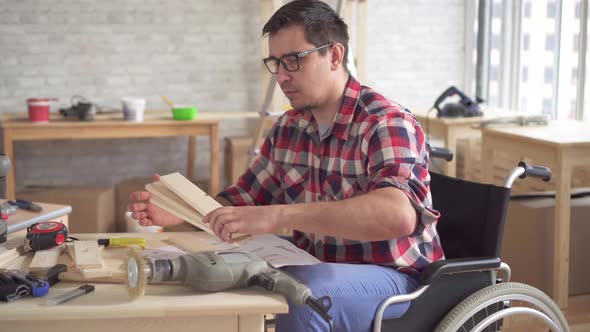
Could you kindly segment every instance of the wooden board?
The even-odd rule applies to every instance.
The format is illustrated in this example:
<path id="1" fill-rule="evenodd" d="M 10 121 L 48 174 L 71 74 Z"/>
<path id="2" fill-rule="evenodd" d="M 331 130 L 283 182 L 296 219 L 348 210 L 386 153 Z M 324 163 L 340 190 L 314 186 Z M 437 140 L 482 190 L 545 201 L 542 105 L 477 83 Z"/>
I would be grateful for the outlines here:
<path id="1" fill-rule="evenodd" d="M 25 251 L 24 246 L 24 237 L 21 236 L 10 239 L 4 243 L 0 244 L 0 266 L 3 266 L 8 263 L 15 259 L 24 254 Z"/>
<path id="2" fill-rule="evenodd" d="M 154 182 L 145 186 L 146 190 L 152 194 L 151 202 L 163 209 L 179 217 L 212 235 L 215 235 L 207 224 L 202 223 L 203 216 L 200 213 L 178 197 L 175 193 L 159 182 Z"/>
<path id="3" fill-rule="evenodd" d="M 48 270 L 53 267 L 58 263 L 59 257 L 61 255 L 64 245 L 60 245 L 53 248 L 44 250 L 40 250 L 36 252 L 29 266 L 29 271 L 44 271 Z"/>
<path id="4" fill-rule="evenodd" d="M 210 234 L 215 235 L 208 225 L 201 222 L 202 216 L 204 216 L 216 209 L 223 206 L 179 173 L 173 173 L 161 177 L 159 182 L 146 185 L 146 189 L 153 194 L 149 201 L 161 208 L 181 218 L 202 229 Z M 238 241 L 247 238 L 249 234 L 235 233 L 231 235 L 234 241 Z"/>
<path id="5" fill-rule="evenodd" d="M 184 213 L 177 207 L 169 204 L 160 197 L 158 196 L 153 196 L 149 199 L 151 203 L 180 218 L 181 218 L 202 230 L 212 235 L 214 235 L 213 231 L 206 224 L 202 223 L 198 216 L 194 214 L 188 214 Z"/>
<path id="6" fill-rule="evenodd" d="M 74 241 L 75 262 L 75 266 L 80 269 L 84 269 L 89 268 L 93 269 L 96 268 L 102 268 L 103 265 L 102 254 L 97 242 L 98 241 Z"/>
<path id="7" fill-rule="evenodd" d="M 160 182 L 177 195 L 183 200 L 194 208 L 203 216 L 220 207 L 222 205 L 203 191 L 178 172 L 160 177 Z"/>

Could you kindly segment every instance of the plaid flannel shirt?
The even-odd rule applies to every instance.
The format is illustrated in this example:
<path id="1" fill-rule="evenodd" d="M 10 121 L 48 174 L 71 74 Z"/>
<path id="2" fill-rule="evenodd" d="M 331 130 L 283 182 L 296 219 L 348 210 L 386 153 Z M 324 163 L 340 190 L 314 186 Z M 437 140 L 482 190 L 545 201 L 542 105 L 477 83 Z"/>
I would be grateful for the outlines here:
<path id="1" fill-rule="evenodd" d="M 310 111 L 289 110 L 278 119 L 262 146 L 260 155 L 236 184 L 219 194 L 235 205 L 259 205 L 301 203 L 321 201 L 342 200 L 380 188 L 391 186 L 397 188 L 408 196 L 419 217 L 416 228 L 411 236 L 382 241 L 360 241 L 294 230 L 295 244 L 324 262 L 366 263 L 390 266 L 407 271 L 420 270 L 429 263 L 444 258 L 436 228 L 439 213 L 431 208 L 431 199 L 429 187 L 428 155 L 424 134 L 417 120 L 406 108 L 388 100 L 371 89 L 360 85 L 358 81 L 351 76 L 346 86 L 342 105 L 332 124 L 323 137 L 319 137 L 317 123 Z"/>

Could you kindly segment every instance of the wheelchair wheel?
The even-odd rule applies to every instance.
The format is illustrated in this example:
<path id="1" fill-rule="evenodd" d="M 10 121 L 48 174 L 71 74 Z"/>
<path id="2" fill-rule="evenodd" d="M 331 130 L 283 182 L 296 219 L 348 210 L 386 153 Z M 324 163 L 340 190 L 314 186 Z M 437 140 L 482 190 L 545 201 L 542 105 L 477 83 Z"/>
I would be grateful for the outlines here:
<path id="1" fill-rule="evenodd" d="M 537 326 L 544 327 L 544 331 L 550 331 L 554 332 L 561 331 L 570 332 L 566 320 L 558 306 L 543 292 L 533 287 L 521 283 L 509 282 L 496 284 L 485 288 L 468 297 L 452 309 L 438 325 L 435 332 L 442 332 L 471 331 L 475 332 L 484 331 L 506 331 L 539 330 Z"/>

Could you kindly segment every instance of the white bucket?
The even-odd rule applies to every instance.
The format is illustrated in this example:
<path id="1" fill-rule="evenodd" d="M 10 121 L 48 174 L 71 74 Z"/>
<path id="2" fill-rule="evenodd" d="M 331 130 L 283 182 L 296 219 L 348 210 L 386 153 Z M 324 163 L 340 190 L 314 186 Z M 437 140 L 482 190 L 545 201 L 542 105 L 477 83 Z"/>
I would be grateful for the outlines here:
<path id="1" fill-rule="evenodd" d="M 123 116 L 125 120 L 130 121 L 139 122 L 143 122 L 146 103 L 145 99 L 137 98 L 126 97 L 122 99 L 122 106 Z"/>
<path id="2" fill-rule="evenodd" d="M 163 232 L 164 228 L 160 226 L 150 226 L 144 227 L 140 225 L 139 226 L 138 220 L 133 219 L 131 216 L 132 212 L 126 212 L 125 214 L 126 226 L 126 232 L 131 233 L 156 233 Z"/>

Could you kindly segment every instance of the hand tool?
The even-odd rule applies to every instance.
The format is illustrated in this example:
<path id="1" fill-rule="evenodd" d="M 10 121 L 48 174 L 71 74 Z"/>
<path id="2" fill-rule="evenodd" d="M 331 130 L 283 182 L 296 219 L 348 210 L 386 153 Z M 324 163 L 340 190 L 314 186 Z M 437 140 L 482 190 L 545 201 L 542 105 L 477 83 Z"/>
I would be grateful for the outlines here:
<path id="1" fill-rule="evenodd" d="M 167 97 L 162 95 L 161 97 L 167 105 L 169 105 L 171 109 L 174 109 L 175 107 L 174 103 L 168 98 Z"/>
<path id="2" fill-rule="evenodd" d="M 30 295 L 30 289 L 27 285 L 17 282 L 10 277 L 6 276 L 5 273 L 0 273 L 0 301 L 9 302 L 13 301 L 21 297 Z"/>
<path id="3" fill-rule="evenodd" d="M 27 228 L 27 232 L 25 240 L 25 247 L 26 251 L 33 251 L 49 249 L 64 243 L 68 237 L 68 232 L 67 228 L 63 223 L 55 221 L 49 221 L 43 222 L 36 223 Z"/>
<path id="4" fill-rule="evenodd" d="M 43 208 L 39 205 L 32 202 L 32 201 L 20 199 L 16 199 L 14 200 L 9 200 L 8 203 L 12 205 L 22 209 L 27 210 L 34 212 L 41 212 Z"/>
<path id="5" fill-rule="evenodd" d="M 330 297 L 314 298 L 309 288 L 284 272 L 271 266 L 267 261 L 249 252 L 231 251 L 211 251 L 191 253 L 171 259 L 144 260 L 137 248 L 131 247 L 127 261 L 127 285 L 130 296 L 136 298 L 143 295 L 148 282 L 173 281 L 178 281 L 199 291 L 213 292 L 255 286 L 261 287 L 269 291 L 276 292 L 285 296 L 293 303 L 297 305 L 308 305 L 326 320 L 332 329 L 331 316 L 327 313 L 331 306 Z"/>
<path id="6" fill-rule="evenodd" d="M 103 245 L 106 247 L 128 247 L 133 245 L 137 246 L 141 248 L 145 248 L 146 240 L 143 238 L 110 238 L 106 239 L 98 239 L 98 245 Z"/>
<path id="7" fill-rule="evenodd" d="M 58 264 L 48 270 L 46 274 L 45 278 L 49 284 L 49 286 L 52 286 L 60 281 L 60 276 L 58 275 L 62 272 L 66 272 L 68 267 L 64 264 Z"/>
<path id="8" fill-rule="evenodd" d="M 95 285 L 86 284 L 60 295 L 54 297 L 46 300 L 45 304 L 50 305 L 55 305 L 60 304 L 78 297 L 82 295 L 87 294 L 95 290 Z"/>
<path id="9" fill-rule="evenodd" d="M 16 270 L 6 270 L 0 274 L 2 275 L 0 281 L 2 284 L 0 287 L 0 300 L 7 301 L 12 301 L 18 298 L 29 295 L 36 297 L 44 296 L 48 293 L 49 287 L 49 283 L 45 280 L 34 275 L 34 274 Z"/>

